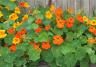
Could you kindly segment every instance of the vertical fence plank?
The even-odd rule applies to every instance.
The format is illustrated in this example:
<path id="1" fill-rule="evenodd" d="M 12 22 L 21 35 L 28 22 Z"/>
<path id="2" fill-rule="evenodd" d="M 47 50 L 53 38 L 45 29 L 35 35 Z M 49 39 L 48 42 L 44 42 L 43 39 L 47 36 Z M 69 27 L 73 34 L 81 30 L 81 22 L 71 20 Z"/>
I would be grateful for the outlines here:
<path id="1" fill-rule="evenodd" d="M 89 0 L 89 15 L 92 16 L 94 7 L 94 0 Z"/>
<path id="2" fill-rule="evenodd" d="M 88 0 L 83 0 L 83 9 L 87 16 L 88 14 L 89 16 L 90 11 L 89 7 L 90 5 L 90 1 Z"/>
<path id="3" fill-rule="evenodd" d="M 62 7 L 63 6 L 62 8 L 65 10 L 66 10 L 68 6 L 67 2 L 68 3 L 67 1 L 69 0 L 62 0 L 62 5 L 63 3 Z"/>
<path id="4" fill-rule="evenodd" d="M 76 13 L 80 12 L 81 8 L 81 7 L 80 3 L 81 5 L 81 0 L 75 0 L 75 6 L 74 4 L 75 8 L 75 13 Z"/>
<path id="5" fill-rule="evenodd" d="M 57 0 L 56 2 L 56 6 L 59 7 L 61 7 L 62 3 L 62 0 Z"/>
<path id="6" fill-rule="evenodd" d="M 96 9 L 96 0 L 94 0 L 94 9 Z"/>
<path id="7" fill-rule="evenodd" d="M 40 2 L 42 6 L 46 7 L 46 0 L 44 0 Z"/>
<path id="8" fill-rule="evenodd" d="M 56 7 L 60 7 L 64 9 L 64 10 L 67 9 L 67 1 L 69 0 L 55 0 L 54 4 L 55 4 Z"/>

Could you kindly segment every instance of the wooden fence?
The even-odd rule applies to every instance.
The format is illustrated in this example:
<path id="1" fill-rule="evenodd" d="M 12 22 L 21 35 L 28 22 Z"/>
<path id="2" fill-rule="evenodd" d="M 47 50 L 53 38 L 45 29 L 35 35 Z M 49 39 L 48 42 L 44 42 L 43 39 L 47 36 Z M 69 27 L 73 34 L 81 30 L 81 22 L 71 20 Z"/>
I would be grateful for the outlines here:
<path id="1" fill-rule="evenodd" d="M 68 8 L 72 8 L 76 11 L 75 12 L 81 11 L 79 10 L 83 10 L 87 15 L 92 15 L 94 9 L 96 9 L 96 0 L 52 0 L 52 4 L 53 2 L 56 6 L 57 8 L 58 6 L 63 8 L 65 10 Z M 48 5 L 49 0 L 25 0 L 29 2 L 29 3 L 33 8 L 38 6 L 41 5 L 45 7 Z"/>

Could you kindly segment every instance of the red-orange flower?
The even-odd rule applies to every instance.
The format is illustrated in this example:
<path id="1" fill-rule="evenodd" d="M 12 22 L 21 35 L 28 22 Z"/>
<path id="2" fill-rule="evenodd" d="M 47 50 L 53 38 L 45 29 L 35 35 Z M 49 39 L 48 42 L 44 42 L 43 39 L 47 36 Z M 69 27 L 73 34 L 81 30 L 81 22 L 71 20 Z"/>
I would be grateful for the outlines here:
<path id="1" fill-rule="evenodd" d="M 36 33 L 40 33 L 42 30 L 42 28 L 40 27 L 35 30 Z"/>
<path id="2" fill-rule="evenodd" d="M 16 44 L 15 46 L 14 44 L 9 47 L 9 48 L 11 52 L 15 52 L 16 50 Z"/>
<path id="3" fill-rule="evenodd" d="M 27 33 L 27 30 L 24 28 L 22 29 L 16 33 L 15 37 L 20 38 L 22 38 L 23 35 Z"/>
<path id="4" fill-rule="evenodd" d="M 34 22 L 37 24 L 41 24 L 42 23 L 42 19 L 38 18 L 40 19 L 38 19 Z"/>
<path id="5" fill-rule="evenodd" d="M 82 23 L 84 22 L 83 19 L 84 18 L 80 15 L 78 15 L 77 18 L 78 21 Z"/>
<path id="6" fill-rule="evenodd" d="M 24 27 L 23 30 L 22 28 L 20 32 L 21 34 L 22 35 L 27 33 L 27 31 Z"/>
<path id="7" fill-rule="evenodd" d="M 52 26 L 49 25 L 45 26 L 45 30 L 48 31 L 51 27 Z"/>
<path id="8" fill-rule="evenodd" d="M 15 36 L 17 38 L 21 38 L 22 37 L 21 32 L 17 32 Z"/>
<path id="9" fill-rule="evenodd" d="M 67 28 L 72 28 L 73 27 L 73 23 L 67 22 L 66 25 Z"/>
<path id="10" fill-rule="evenodd" d="M 14 34 L 15 33 L 15 29 L 14 28 L 10 28 L 7 30 L 8 34 Z"/>
<path id="11" fill-rule="evenodd" d="M 71 17 L 67 19 L 66 26 L 68 28 L 72 28 L 74 23 L 74 18 Z"/>
<path id="12" fill-rule="evenodd" d="M 41 47 L 43 47 L 41 48 L 47 50 L 51 48 L 51 46 L 49 42 L 43 42 Z"/>
<path id="13" fill-rule="evenodd" d="M 67 22 L 74 23 L 74 19 L 75 18 L 71 17 L 67 19 Z"/>
<path id="14" fill-rule="evenodd" d="M 56 45 L 61 45 L 64 41 L 64 39 L 59 35 L 55 35 L 53 38 L 53 43 Z"/>
<path id="15" fill-rule="evenodd" d="M 24 2 L 20 2 L 19 4 L 22 8 L 24 6 Z"/>

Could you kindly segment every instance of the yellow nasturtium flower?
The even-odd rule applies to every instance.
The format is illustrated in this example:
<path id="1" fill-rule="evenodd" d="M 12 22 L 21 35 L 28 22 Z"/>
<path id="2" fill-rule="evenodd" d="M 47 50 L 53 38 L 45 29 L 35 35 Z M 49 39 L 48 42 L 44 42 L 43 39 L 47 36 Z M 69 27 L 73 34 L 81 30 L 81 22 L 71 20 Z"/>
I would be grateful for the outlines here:
<path id="1" fill-rule="evenodd" d="M 28 20 L 28 15 L 27 14 L 23 16 L 22 21 L 24 21 Z"/>
<path id="2" fill-rule="evenodd" d="M 95 26 L 96 24 L 96 20 L 91 20 L 90 25 L 91 25 Z"/>
<path id="3" fill-rule="evenodd" d="M 0 10 L 0 19 L 3 15 L 3 14 Z"/>
<path id="4" fill-rule="evenodd" d="M 73 8 L 69 8 L 68 7 L 67 12 L 71 14 L 74 13 L 74 9 Z"/>
<path id="5" fill-rule="evenodd" d="M 5 6 L 6 9 L 9 10 L 10 10 L 10 7 L 9 6 Z"/>
<path id="6" fill-rule="evenodd" d="M 13 24 L 13 28 L 16 28 L 22 24 L 24 22 L 17 22 Z"/>
<path id="7" fill-rule="evenodd" d="M 20 8 L 18 7 L 15 8 L 15 13 L 18 14 L 22 13 L 20 12 Z"/>
<path id="8" fill-rule="evenodd" d="M 21 38 L 14 37 L 12 43 L 15 44 L 19 44 L 21 40 L 19 39 Z"/>
<path id="9" fill-rule="evenodd" d="M 5 33 L 5 30 L 0 30 L 0 38 L 4 38 L 8 35 Z"/>
<path id="10" fill-rule="evenodd" d="M 50 7 L 50 11 L 54 11 L 55 10 L 55 6 L 52 4 Z"/>
<path id="11" fill-rule="evenodd" d="M 45 14 L 45 16 L 47 19 L 51 19 L 52 17 L 52 13 L 49 11 L 48 10 Z"/>
<path id="12" fill-rule="evenodd" d="M 29 8 L 31 6 L 26 2 L 25 1 L 24 6 L 25 8 Z"/>
<path id="13" fill-rule="evenodd" d="M 16 13 L 12 13 L 9 17 L 9 19 L 14 21 L 18 19 L 18 15 Z"/>
<path id="14" fill-rule="evenodd" d="M 88 22 L 88 20 L 89 20 L 87 16 L 83 16 L 83 20 L 86 22 Z"/>

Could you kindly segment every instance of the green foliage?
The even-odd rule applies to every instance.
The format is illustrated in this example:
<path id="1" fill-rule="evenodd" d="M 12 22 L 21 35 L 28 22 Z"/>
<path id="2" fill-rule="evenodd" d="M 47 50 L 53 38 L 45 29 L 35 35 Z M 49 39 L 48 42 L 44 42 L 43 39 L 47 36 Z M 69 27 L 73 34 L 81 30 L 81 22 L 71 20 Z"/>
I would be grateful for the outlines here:
<path id="1" fill-rule="evenodd" d="M 55 58 L 57 58 L 61 56 L 62 56 L 62 54 L 60 50 L 61 50 L 61 47 L 53 46 L 51 49 L 52 53 Z"/>
<path id="2" fill-rule="evenodd" d="M 48 36 L 47 32 L 43 32 L 39 34 L 38 38 L 39 42 L 44 42 L 48 41 Z"/>
<path id="3" fill-rule="evenodd" d="M 9 10 L 15 10 L 13 9 L 17 6 L 15 2 L 11 2 L 10 0 L 4 1 L 6 0 L 0 0 L 0 5 L 7 6 L 11 9 Z"/>
<path id="4" fill-rule="evenodd" d="M 35 62 L 36 61 L 40 59 L 40 55 L 41 51 L 39 50 L 34 49 L 31 45 L 28 50 L 29 59 Z"/>
<path id="5" fill-rule="evenodd" d="M 84 58 L 84 59 L 80 61 L 80 67 L 88 67 L 89 65 L 89 59 L 88 58 Z"/>
<path id="6" fill-rule="evenodd" d="M 11 45 L 12 44 L 12 40 L 14 37 L 14 35 L 8 35 L 4 40 L 6 44 Z"/>
<path id="7" fill-rule="evenodd" d="M 54 58 L 53 54 L 52 54 L 51 50 L 47 51 L 43 51 L 42 53 L 42 57 L 44 60 L 45 61 L 49 63 L 53 62 Z"/>

